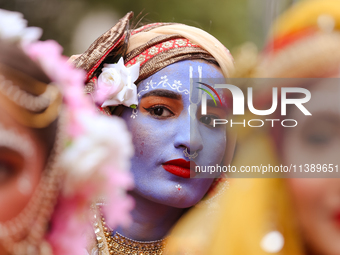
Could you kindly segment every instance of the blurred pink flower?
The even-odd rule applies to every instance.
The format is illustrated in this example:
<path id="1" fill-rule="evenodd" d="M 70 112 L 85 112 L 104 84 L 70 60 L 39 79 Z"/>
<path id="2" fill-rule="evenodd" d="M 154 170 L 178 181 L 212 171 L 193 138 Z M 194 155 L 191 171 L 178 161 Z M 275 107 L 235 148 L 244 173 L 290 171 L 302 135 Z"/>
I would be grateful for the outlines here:
<path id="1" fill-rule="evenodd" d="M 75 196 L 70 198 L 61 197 L 58 202 L 57 207 L 56 207 L 51 220 L 51 230 L 46 237 L 52 247 L 54 255 L 84 255 L 87 244 L 88 233 L 91 233 L 92 228 L 88 221 L 88 218 L 86 214 L 89 210 L 89 206 L 88 202 L 83 198 L 79 196 Z"/>
<path id="2" fill-rule="evenodd" d="M 130 173 L 121 172 L 113 169 L 110 167 L 106 167 L 103 174 L 107 177 L 107 183 L 106 192 L 107 196 L 105 197 L 106 201 L 106 205 L 102 207 L 105 215 L 107 224 L 112 228 L 119 226 L 117 225 L 124 226 L 128 225 L 133 221 L 129 213 L 133 208 L 135 204 L 133 199 L 124 192 L 121 191 L 125 190 L 129 190 L 133 188 L 133 179 Z"/>
<path id="3" fill-rule="evenodd" d="M 86 244 L 86 232 L 93 232 L 89 222 L 90 205 L 100 197 L 105 197 L 107 204 L 104 209 L 109 226 L 126 225 L 132 221 L 129 214 L 134 205 L 134 201 L 126 194 L 126 190 L 131 189 L 133 185 L 133 179 L 128 170 L 130 166 L 130 159 L 133 154 L 132 138 L 123 120 L 112 116 L 100 115 L 90 97 L 85 95 L 83 90 L 85 73 L 71 66 L 65 57 L 61 56 L 62 50 L 61 46 L 54 41 L 47 41 L 43 42 L 36 42 L 25 46 L 25 50 L 32 59 L 39 63 L 45 72 L 56 85 L 60 88 L 63 93 L 67 116 L 66 127 L 69 142 L 65 148 L 59 162 L 65 173 L 61 195 L 51 221 L 52 227 L 48 237 L 56 255 L 83 255 Z M 129 69 L 124 69 L 125 80 L 132 86 L 136 87 L 131 81 L 138 78 L 137 67 Z M 128 101 L 135 100 L 131 96 Z M 125 89 L 121 89 L 122 94 Z"/>
<path id="4" fill-rule="evenodd" d="M 47 41 L 38 41 L 31 44 L 25 45 L 24 50 L 32 59 L 39 63 L 45 72 L 51 79 L 63 92 L 64 100 L 68 108 L 71 121 L 69 123 L 68 131 L 70 136 L 73 137 L 80 135 L 83 130 L 78 122 L 76 117 L 71 115 L 76 115 L 80 111 L 85 111 L 89 114 L 95 114 L 95 109 L 91 100 L 90 97 L 86 96 L 83 91 L 84 85 L 84 79 L 85 75 L 84 71 L 74 68 L 71 64 L 67 62 L 67 58 L 61 55 L 63 49 L 58 43 L 52 40 Z"/>

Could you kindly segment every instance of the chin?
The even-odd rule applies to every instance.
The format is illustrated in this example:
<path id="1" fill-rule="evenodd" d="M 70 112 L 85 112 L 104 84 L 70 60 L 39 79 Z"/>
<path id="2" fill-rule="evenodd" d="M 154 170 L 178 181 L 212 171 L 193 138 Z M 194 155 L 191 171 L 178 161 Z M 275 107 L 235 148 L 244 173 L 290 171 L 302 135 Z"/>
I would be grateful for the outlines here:
<path id="1" fill-rule="evenodd" d="M 181 191 L 170 192 L 164 193 L 159 193 L 155 196 L 149 196 L 148 199 L 154 202 L 172 207 L 184 209 L 185 208 L 189 208 L 197 204 L 203 197 L 205 193 L 201 194 L 193 194 L 193 193 L 189 191 L 184 193 L 181 189 Z"/>
<path id="2" fill-rule="evenodd" d="M 144 180 L 144 182 L 136 182 L 135 188 L 133 192 L 143 198 L 158 204 L 164 205 L 176 208 L 188 208 L 193 206 L 197 204 L 204 196 L 208 190 L 211 185 L 211 181 L 207 182 L 203 182 L 197 179 L 195 180 L 180 181 L 176 179 L 175 181 L 171 180 L 159 180 Z M 181 186 L 180 190 L 176 189 L 176 184 Z"/>
<path id="3" fill-rule="evenodd" d="M 185 208 L 189 208 L 197 204 L 201 199 L 194 199 L 196 200 L 184 198 L 182 199 L 174 198 L 163 202 L 163 204 L 176 208 L 185 209 Z"/>

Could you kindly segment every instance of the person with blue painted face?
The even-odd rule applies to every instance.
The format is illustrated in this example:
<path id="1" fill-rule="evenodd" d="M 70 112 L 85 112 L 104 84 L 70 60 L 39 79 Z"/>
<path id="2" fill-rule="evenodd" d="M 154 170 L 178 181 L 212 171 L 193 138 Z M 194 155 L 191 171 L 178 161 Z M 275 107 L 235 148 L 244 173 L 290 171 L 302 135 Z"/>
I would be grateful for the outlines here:
<path id="1" fill-rule="evenodd" d="M 223 160 L 229 161 L 233 151 L 225 149 L 230 144 L 225 127 L 213 128 L 213 119 L 226 119 L 226 96 L 222 90 L 212 90 L 213 97 L 207 100 L 207 114 L 201 115 L 202 91 L 218 83 L 224 83 L 233 70 L 233 61 L 229 52 L 217 39 L 200 29 L 181 24 L 171 23 L 157 23 L 146 25 L 134 30 L 129 30 L 128 25 L 133 13 L 129 13 L 111 29 L 96 40 L 83 54 L 71 57 L 75 66 L 87 72 L 85 89 L 92 97 L 102 112 L 109 115 L 118 115 L 124 119 L 132 135 L 135 148 L 135 154 L 131 162 L 131 170 L 134 176 L 135 188 L 129 193 L 135 199 L 135 207 L 132 212 L 130 225 L 112 229 L 106 220 L 105 202 L 97 203 L 95 210 L 95 230 L 97 241 L 95 246 L 89 249 L 89 254 L 155 254 L 162 254 L 164 250 L 164 239 L 170 230 L 187 209 L 197 204 L 216 183 L 215 175 L 210 175 L 208 179 L 205 173 L 195 172 L 196 166 L 208 166 L 221 164 Z M 112 157 L 116 156 L 113 150 Z"/>

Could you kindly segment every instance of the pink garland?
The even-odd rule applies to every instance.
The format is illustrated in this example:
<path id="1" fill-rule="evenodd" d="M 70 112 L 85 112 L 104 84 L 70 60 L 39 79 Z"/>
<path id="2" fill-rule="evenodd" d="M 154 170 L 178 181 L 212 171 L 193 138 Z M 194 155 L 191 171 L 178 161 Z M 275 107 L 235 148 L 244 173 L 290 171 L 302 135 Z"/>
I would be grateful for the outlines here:
<path id="1" fill-rule="evenodd" d="M 90 204 L 104 194 L 108 205 L 104 209 L 106 212 L 108 224 L 113 228 L 119 224 L 126 225 L 131 221 L 129 211 L 133 208 L 134 202 L 131 197 L 121 195 L 121 190 L 132 189 L 132 178 L 129 172 L 125 172 L 117 168 L 129 168 L 126 166 L 122 166 L 111 160 L 105 158 L 106 162 L 96 162 L 94 173 L 86 173 L 78 172 L 70 166 L 71 169 L 67 169 L 63 192 L 60 196 L 54 213 L 51 220 L 51 231 L 46 238 L 52 246 L 55 255 L 83 255 L 88 240 L 89 234 L 85 233 L 93 233 L 89 223 L 90 215 Z M 82 147 L 75 147 L 82 139 L 86 141 L 87 132 L 93 132 L 88 124 L 88 119 L 92 118 L 93 125 L 100 123 L 117 121 L 117 124 L 122 125 L 119 120 L 109 117 L 100 115 L 96 110 L 94 105 L 90 98 L 86 96 L 83 91 L 85 73 L 72 67 L 67 61 L 66 57 L 62 56 L 62 47 L 54 41 L 40 41 L 27 45 L 23 48 L 29 56 L 40 65 L 53 82 L 59 86 L 64 96 L 64 100 L 68 116 L 67 128 L 70 144 L 65 150 L 72 150 L 73 147 L 79 150 L 72 151 L 70 159 L 73 160 L 72 155 L 78 156 Z M 104 124 L 95 128 L 93 136 L 95 138 L 101 132 L 107 132 L 107 128 Z M 132 146 L 131 141 L 126 141 L 125 146 L 129 148 L 124 155 L 132 156 Z M 122 135 L 117 133 L 117 137 Z M 87 122 L 84 121 L 84 115 Z M 74 157 L 74 161 L 78 160 Z M 107 134 L 111 136 L 114 134 Z"/>

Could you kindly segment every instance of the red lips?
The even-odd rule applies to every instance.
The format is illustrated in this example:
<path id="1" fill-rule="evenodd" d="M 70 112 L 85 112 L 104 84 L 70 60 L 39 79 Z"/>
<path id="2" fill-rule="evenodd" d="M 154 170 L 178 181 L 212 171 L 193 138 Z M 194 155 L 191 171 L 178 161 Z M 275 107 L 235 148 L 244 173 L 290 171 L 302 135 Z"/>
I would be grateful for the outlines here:
<path id="1" fill-rule="evenodd" d="M 192 165 L 194 170 L 196 164 L 193 162 L 187 161 L 183 159 L 174 159 L 176 160 L 171 160 L 166 162 L 162 164 L 162 167 L 167 171 L 177 176 L 185 178 L 190 178 L 190 176 L 193 177 L 195 176 L 195 172 L 190 169 L 190 165 Z"/>

